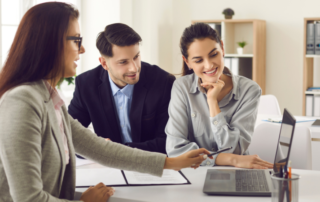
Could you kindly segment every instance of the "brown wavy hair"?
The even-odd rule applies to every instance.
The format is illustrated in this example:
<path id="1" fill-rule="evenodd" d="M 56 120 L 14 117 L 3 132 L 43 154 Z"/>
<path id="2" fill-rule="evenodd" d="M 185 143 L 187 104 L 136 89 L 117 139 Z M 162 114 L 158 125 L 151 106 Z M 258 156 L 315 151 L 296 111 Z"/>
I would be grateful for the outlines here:
<path id="1" fill-rule="evenodd" d="M 181 37 L 180 42 L 180 50 L 182 55 L 187 59 L 188 57 L 188 51 L 190 44 L 196 40 L 196 39 L 200 39 L 209 38 L 215 41 L 221 45 L 221 41 L 219 35 L 216 30 L 212 29 L 208 24 L 204 23 L 196 23 L 186 28 L 185 29 Z M 183 76 L 194 73 L 194 71 L 193 70 L 188 68 L 187 64 L 183 61 L 182 68 L 182 76 Z M 229 69 L 225 67 L 223 71 L 223 74 L 228 74 L 232 75 Z"/>
<path id="2" fill-rule="evenodd" d="M 0 73 L 0 97 L 8 90 L 24 83 L 37 81 L 43 79 L 55 79 L 64 74 L 64 47 L 66 43 L 66 36 L 68 29 L 70 20 L 78 19 L 79 13 L 75 7 L 69 4 L 58 2 L 51 2 L 39 4 L 29 9 L 23 17 L 19 25 L 8 55 L 5 63 Z"/>

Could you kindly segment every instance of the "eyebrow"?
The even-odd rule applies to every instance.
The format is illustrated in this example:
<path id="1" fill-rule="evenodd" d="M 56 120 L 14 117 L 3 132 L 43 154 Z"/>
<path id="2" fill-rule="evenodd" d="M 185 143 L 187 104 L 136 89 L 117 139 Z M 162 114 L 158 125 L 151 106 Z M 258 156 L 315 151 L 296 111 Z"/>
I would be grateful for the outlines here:
<path id="1" fill-rule="evenodd" d="M 130 59 L 121 59 L 116 62 L 123 62 L 128 60 Z M 140 53 L 140 50 L 139 52 L 133 57 L 137 57 Z"/>
<path id="2" fill-rule="evenodd" d="M 218 48 L 215 48 L 211 50 L 208 55 L 209 55 Z M 203 57 L 200 56 L 196 56 L 196 57 L 191 58 L 193 59 L 198 59 Z"/>

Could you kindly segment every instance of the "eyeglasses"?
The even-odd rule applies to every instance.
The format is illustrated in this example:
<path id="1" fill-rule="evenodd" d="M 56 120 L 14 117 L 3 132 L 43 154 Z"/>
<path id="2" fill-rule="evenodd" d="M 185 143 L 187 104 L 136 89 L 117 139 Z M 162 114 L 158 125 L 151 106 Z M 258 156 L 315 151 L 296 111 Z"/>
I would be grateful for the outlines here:
<path id="1" fill-rule="evenodd" d="M 67 35 L 67 40 L 76 40 L 74 41 L 78 44 L 79 52 L 80 50 L 82 41 L 82 37 L 68 36 Z"/>

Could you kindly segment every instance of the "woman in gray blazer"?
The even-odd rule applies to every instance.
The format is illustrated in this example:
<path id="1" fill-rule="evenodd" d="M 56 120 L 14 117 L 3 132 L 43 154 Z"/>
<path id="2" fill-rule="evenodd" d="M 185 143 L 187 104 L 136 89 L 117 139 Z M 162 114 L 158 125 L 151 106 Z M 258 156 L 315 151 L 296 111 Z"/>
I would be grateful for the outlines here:
<path id="1" fill-rule="evenodd" d="M 227 67 L 224 66 L 224 54 L 225 54 L 223 41 L 219 37 L 216 31 L 207 24 L 203 23 L 197 23 L 185 29 L 180 41 L 180 48 L 183 56 L 183 76 L 175 81 L 173 85 L 169 107 L 169 119 L 165 130 L 167 135 L 166 149 L 168 156 L 172 157 L 181 155 L 189 151 L 203 147 L 212 152 L 228 147 L 232 147 L 232 149 L 218 155 L 213 159 L 207 159 L 201 165 L 205 166 L 224 165 L 229 165 L 246 168 L 272 168 L 273 164 L 262 160 L 256 155 L 249 155 L 247 150 L 250 143 L 254 128 L 261 89 L 255 82 L 247 78 L 232 74 Z"/>
<path id="2" fill-rule="evenodd" d="M 79 54 L 86 52 L 81 44 L 82 39 L 77 19 L 79 15 L 78 11 L 68 4 L 52 2 L 37 5 L 30 9 L 22 19 L 17 31 L 6 62 L 0 74 L 0 202 L 6 202 L 15 201 L 19 202 L 23 201 L 30 202 L 68 201 L 73 199 L 75 190 L 75 153 L 110 167 L 147 173 L 158 176 L 162 175 L 163 169 L 179 169 L 192 166 L 196 167 L 207 157 L 201 153 L 210 153 L 205 149 L 200 149 L 180 156 L 176 158 L 167 158 L 165 154 L 147 152 L 137 149 L 133 149 L 98 137 L 69 116 L 63 102 L 55 90 L 55 86 L 61 78 L 71 77 L 75 75 L 76 65 L 75 61 L 79 59 Z M 98 184 L 82 194 L 81 200 L 98 202 L 107 200 L 113 193 L 113 189 L 109 188 L 102 184 Z"/>

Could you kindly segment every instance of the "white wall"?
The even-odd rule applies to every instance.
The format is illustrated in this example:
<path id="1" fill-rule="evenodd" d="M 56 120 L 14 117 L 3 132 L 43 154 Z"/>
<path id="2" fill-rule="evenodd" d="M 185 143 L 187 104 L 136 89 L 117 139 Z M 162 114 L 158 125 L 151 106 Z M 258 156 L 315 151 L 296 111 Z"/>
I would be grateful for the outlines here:
<path id="1" fill-rule="evenodd" d="M 82 10 L 81 15 L 82 24 L 81 29 L 83 37 L 83 44 L 86 50 L 85 54 L 81 55 L 81 61 L 82 71 L 86 71 L 91 69 L 99 65 L 99 60 L 100 54 L 96 47 L 96 39 L 99 32 L 104 31 L 104 28 L 109 24 L 120 22 L 120 0 L 82 0 L 81 5 Z"/>
<path id="2" fill-rule="evenodd" d="M 132 28 L 140 35 L 143 40 L 140 47 L 141 55 L 142 60 L 149 63 L 158 65 L 162 68 L 168 71 L 172 70 L 172 53 L 171 49 L 172 45 L 172 0 L 133 0 L 132 3 L 133 14 L 133 18 Z"/>
<path id="3" fill-rule="evenodd" d="M 143 37 L 143 59 L 148 62 L 156 64 L 165 69 L 173 73 L 180 73 L 182 60 L 178 45 L 180 37 L 184 28 L 190 24 L 192 20 L 223 19 L 222 11 L 227 7 L 231 7 L 235 12 L 234 19 L 259 19 L 266 20 L 267 32 L 266 75 L 266 94 L 273 94 L 278 98 L 282 111 L 285 106 L 295 115 L 302 115 L 302 103 L 303 57 L 303 18 L 308 17 L 319 17 L 320 0 L 270 0 L 266 1 L 248 0 L 226 0 L 222 1 L 202 0 L 133 0 L 133 28 Z"/>

